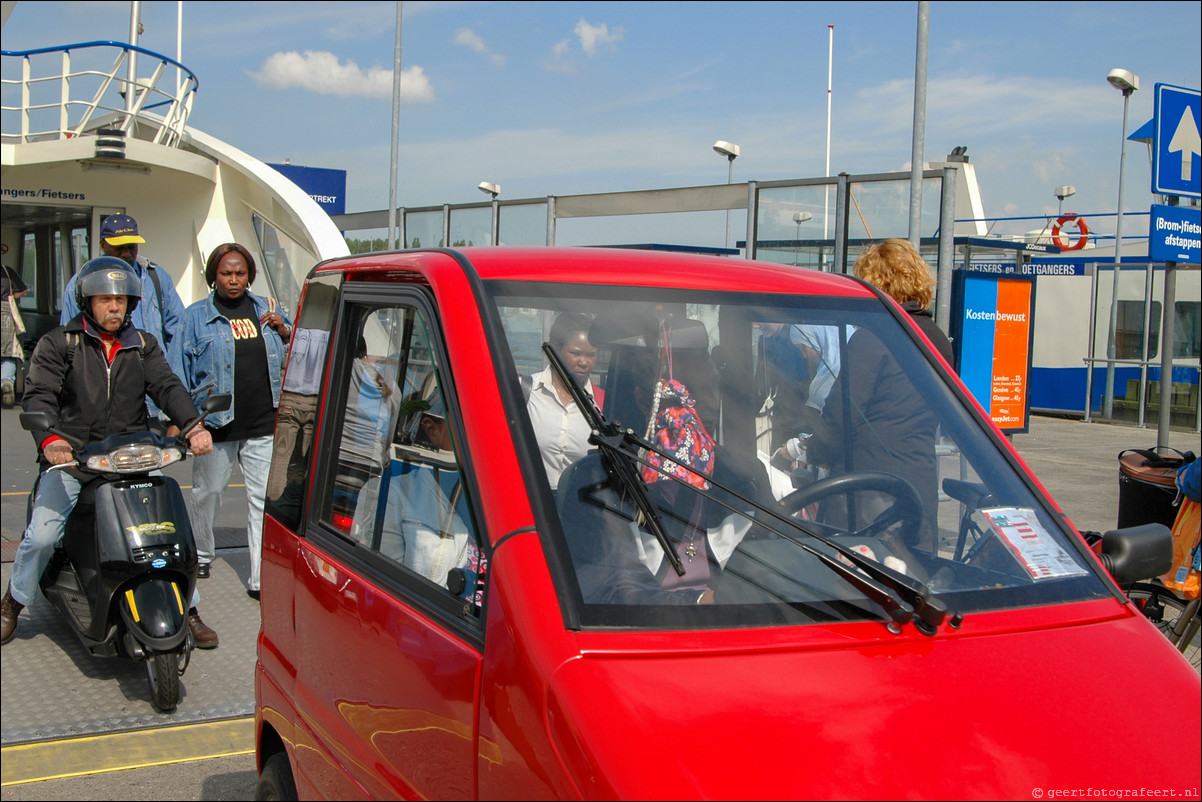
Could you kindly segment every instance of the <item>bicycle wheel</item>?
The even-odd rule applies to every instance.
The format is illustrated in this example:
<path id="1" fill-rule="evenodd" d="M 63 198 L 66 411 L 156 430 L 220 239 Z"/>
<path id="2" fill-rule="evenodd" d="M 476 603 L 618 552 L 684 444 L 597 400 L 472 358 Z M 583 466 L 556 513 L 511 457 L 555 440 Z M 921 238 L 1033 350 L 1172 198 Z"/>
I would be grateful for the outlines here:
<path id="1" fill-rule="evenodd" d="M 1127 595 L 1166 636 L 1170 637 L 1174 628 L 1186 609 L 1187 603 L 1165 588 L 1151 583 L 1136 583 L 1127 590 Z M 1197 672 L 1202 673 L 1202 635 L 1196 625 L 1192 627 L 1192 634 L 1188 628 L 1185 634 L 1190 635 L 1188 643 L 1179 649 Z"/>

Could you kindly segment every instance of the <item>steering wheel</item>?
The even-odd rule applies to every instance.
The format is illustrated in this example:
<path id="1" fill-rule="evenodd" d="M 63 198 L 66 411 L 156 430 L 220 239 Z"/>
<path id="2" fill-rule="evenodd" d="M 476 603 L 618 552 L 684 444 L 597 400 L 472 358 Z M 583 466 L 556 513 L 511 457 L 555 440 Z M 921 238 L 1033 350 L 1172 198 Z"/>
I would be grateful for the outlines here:
<path id="1" fill-rule="evenodd" d="M 829 477 L 815 482 L 789 494 L 779 501 L 779 508 L 783 514 L 792 516 L 807 506 L 832 496 L 841 496 L 860 491 L 877 491 L 892 497 L 895 501 L 873 520 L 860 530 L 850 531 L 843 534 L 864 537 L 874 537 L 900 521 L 912 533 L 920 528 L 923 515 L 922 501 L 911 483 L 898 475 L 873 471 L 855 471 Z"/>

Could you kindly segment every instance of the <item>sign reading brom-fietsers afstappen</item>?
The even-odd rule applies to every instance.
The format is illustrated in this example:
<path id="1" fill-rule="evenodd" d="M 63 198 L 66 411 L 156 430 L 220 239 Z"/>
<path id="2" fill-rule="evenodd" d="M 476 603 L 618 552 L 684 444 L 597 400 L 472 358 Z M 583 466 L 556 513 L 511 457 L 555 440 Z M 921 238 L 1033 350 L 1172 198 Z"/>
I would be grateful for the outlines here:
<path id="1" fill-rule="evenodd" d="M 1149 258 L 1153 261 L 1186 263 L 1198 265 L 1202 260 L 1202 208 L 1161 205 L 1151 205 L 1149 237 Z"/>

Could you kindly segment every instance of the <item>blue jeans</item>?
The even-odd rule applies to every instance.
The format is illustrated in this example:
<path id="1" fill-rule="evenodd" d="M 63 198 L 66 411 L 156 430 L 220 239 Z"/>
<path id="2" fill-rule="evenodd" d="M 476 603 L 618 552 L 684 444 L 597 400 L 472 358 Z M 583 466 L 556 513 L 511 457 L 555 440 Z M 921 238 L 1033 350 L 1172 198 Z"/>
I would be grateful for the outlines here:
<path id="1" fill-rule="evenodd" d="M 53 555 L 54 548 L 64 535 L 66 522 L 77 501 L 81 487 L 80 481 L 64 470 L 49 470 L 42 474 L 29 524 L 16 552 L 10 585 L 12 597 L 18 602 L 27 606 L 33 602 L 41 577 Z M 196 607 L 199 602 L 199 592 L 194 590 L 190 607 Z"/>
<path id="2" fill-rule="evenodd" d="M 200 561 L 204 563 L 211 562 L 215 555 L 214 525 L 221 506 L 222 495 L 228 484 L 236 460 L 245 479 L 248 507 L 247 536 L 250 559 L 249 590 L 259 590 L 260 584 L 261 547 L 265 491 L 273 450 L 273 437 L 269 435 L 250 439 L 213 443 L 213 452 L 209 455 L 196 457 L 193 463 L 193 529 Z"/>
<path id="3" fill-rule="evenodd" d="M 15 383 L 16 374 L 16 370 L 19 363 L 17 359 L 8 357 L 4 357 L 0 359 L 0 382 L 6 382 Z"/>

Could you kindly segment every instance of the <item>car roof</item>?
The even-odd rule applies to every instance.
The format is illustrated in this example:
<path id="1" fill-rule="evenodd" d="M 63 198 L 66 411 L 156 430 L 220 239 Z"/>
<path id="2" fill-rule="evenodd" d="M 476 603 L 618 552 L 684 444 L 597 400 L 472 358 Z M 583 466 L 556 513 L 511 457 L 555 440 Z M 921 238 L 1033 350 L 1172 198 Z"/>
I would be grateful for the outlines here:
<path id="1" fill-rule="evenodd" d="M 482 280 L 535 281 L 708 289 L 731 289 L 739 291 L 870 297 L 874 293 L 856 279 L 800 267 L 738 258 L 621 248 L 492 246 L 449 249 L 396 251 L 339 258 L 322 263 L 315 270 L 319 273 L 346 271 L 350 277 L 357 278 L 414 271 L 425 273 L 450 269 L 457 265 L 470 265 Z"/>

